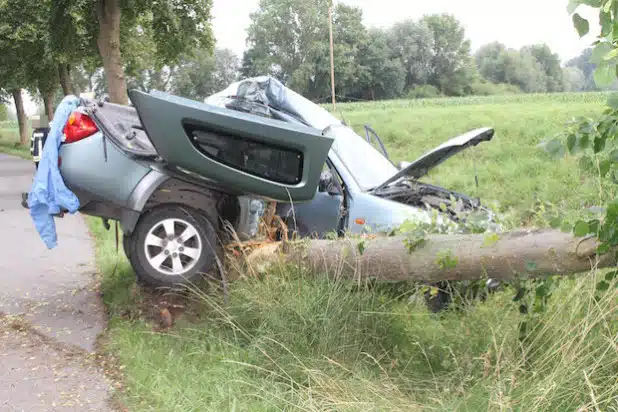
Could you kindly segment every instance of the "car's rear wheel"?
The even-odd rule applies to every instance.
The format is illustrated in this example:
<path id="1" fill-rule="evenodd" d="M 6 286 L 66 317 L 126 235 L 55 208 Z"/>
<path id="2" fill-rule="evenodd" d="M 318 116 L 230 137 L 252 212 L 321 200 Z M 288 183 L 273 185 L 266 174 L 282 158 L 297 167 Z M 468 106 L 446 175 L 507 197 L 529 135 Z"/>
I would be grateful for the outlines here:
<path id="1" fill-rule="evenodd" d="M 130 258 L 130 254 L 131 250 L 130 247 L 131 239 L 130 235 L 123 234 L 123 240 L 122 238 L 123 244 L 123 249 L 127 258 Z"/>
<path id="2" fill-rule="evenodd" d="M 127 255 L 137 275 L 139 280 L 154 286 L 171 286 L 175 284 L 193 282 L 202 273 L 211 269 L 216 262 L 216 251 L 217 239 L 216 232 L 211 222 L 197 211 L 183 206 L 166 205 L 157 207 L 140 218 L 131 236 L 127 239 L 129 252 Z"/>

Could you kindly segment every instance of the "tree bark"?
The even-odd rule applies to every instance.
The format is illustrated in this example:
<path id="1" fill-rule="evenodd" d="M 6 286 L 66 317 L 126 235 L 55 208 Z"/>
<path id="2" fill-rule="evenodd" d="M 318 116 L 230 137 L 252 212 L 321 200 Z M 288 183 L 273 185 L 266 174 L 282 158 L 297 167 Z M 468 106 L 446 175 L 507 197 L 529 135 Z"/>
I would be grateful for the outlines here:
<path id="1" fill-rule="evenodd" d="M 59 74 L 60 84 L 62 88 L 63 92 L 65 96 L 72 94 L 72 87 L 69 66 L 61 63 L 58 70 Z"/>
<path id="2" fill-rule="evenodd" d="M 281 259 L 286 262 L 299 263 L 315 272 L 348 279 L 362 279 L 371 278 L 383 281 L 415 281 L 430 283 L 448 280 L 455 281 L 489 278 L 507 280 L 523 275 L 530 277 L 539 277 L 574 274 L 589 271 L 592 267 L 602 268 L 616 265 L 616 255 L 612 252 L 600 256 L 596 254 L 597 242 L 594 238 L 576 238 L 570 234 L 554 230 L 522 230 L 499 235 L 496 241 L 484 234 L 462 235 L 429 235 L 422 244 L 409 253 L 402 237 L 384 237 L 362 241 L 364 249 L 361 255 L 358 239 L 328 240 L 314 240 L 307 242 L 277 243 L 255 251 L 249 255 L 248 262 L 251 266 L 259 262 Z"/>
<path id="3" fill-rule="evenodd" d="M 12 93 L 16 109 L 17 116 L 19 129 L 20 139 L 20 145 L 24 146 L 28 145 L 29 141 L 27 131 L 27 121 L 23 103 L 22 93 L 22 89 L 13 89 Z"/>
<path id="4" fill-rule="evenodd" d="M 53 106 L 54 94 L 53 92 L 48 92 L 43 95 L 44 108 L 45 106 L 45 112 L 49 122 L 53 121 L 54 110 Z"/>
<path id="5" fill-rule="evenodd" d="M 99 32 L 97 43 L 104 67 L 109 90 L 110 101 L 114 103 L 123 104 L 128 104 L 127 88 L 125 79 L 120 47 L 120 31 L 121 9 L 120 0 L 97 0 L 97 14 L 99 22 Z"/>
<path id="6" fill-rule="evenodd" d="M 67 65 L 67 71 L 69 76 L 71 89 L 73 95 L 78 96 L 81 94 L 81 90 L 78 84 L 78 82 L 74 82 L 72 76 L 72 70 L 70 65 Z"/>

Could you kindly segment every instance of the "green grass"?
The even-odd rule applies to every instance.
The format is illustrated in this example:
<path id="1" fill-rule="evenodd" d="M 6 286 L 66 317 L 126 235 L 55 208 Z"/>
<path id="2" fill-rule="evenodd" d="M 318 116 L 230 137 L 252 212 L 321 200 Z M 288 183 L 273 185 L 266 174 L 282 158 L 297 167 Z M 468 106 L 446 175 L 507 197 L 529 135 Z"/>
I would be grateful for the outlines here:
<path id="1" fill-rule="evenodd" d="M 7 121 L 5 122 L 0 122 L 0 152 L 17 156 L 27 159 L 30 159 L 30 147 L 19 144 L 19 131 L 16 122 Z"/>
<path id="2" fill-rule="evenodd" d="M 519 340 L 519 325 L 522 318 L 509 290 L 492 295 L 486 302 L 436 315 L 428 312 L 420 299 L 396 299 L 396 293 L 386 288 L 356 288 L 314 277 L 289 267 L 274 268 L 262 279 L 248 278 L 231 284 L 229 305 L 222 309 L 219 294 L 208 288 L 192 294 L 196 302 L 168 333 L 154 333 L 148 318 L 150 295 L 134 287 L 134 276 L 121 250 L 116 256 L 113 232 L 105 232 L 98 220 L 89 219 L 97 244 L 97 259 L 103 275 L 102 290 L 111 318 L 104 347 L 123 367 L 125 390 L 118 396 L 133 411 L 412 411 L 416 410 L 445 411 L 515 410 L 520 411 L 618 411 L 618 289 L 615 282 L 599 301 L 594 299 L 597 273 L 561 282 L 546 311 L 529 317 L 533 328 L 525 342 Z M 344 116 L 357 129 L 370 122 L 385 139 L 395 158 L 410 160 L 448 138 L 473 128 L 489 125 L 496 127 L 496 139 L 475 149 L 481 188 L 474 187 L 472 150 L 443 164 L 430 180 L 501 203 L 502 210 L 512 212 L 514 223 L 543 224 L 543 219 L 529 214 L 535 198 L 553 203 L 572 216 L 581 213 L 581 207 L 599 201 L 599 187 L 594 175 L 581 174 L 573 160 L 553 161 L 533 147 L 542 139 L 561 130 L 564 121 L 575 115 L 599 113 L 604 96 L 600 94 L 576 94 L 430 100 L 341 105 Z"/>
<path id="3" fill-rule="evenodd" d="M 19 133 L 16 131 L 10 130 L 12 131 L 0 131 L 0 153 L 4 153 L 12 155 L 21 157 L 25 159 L 30 159 L 30 147 L 19 144 Z"/>

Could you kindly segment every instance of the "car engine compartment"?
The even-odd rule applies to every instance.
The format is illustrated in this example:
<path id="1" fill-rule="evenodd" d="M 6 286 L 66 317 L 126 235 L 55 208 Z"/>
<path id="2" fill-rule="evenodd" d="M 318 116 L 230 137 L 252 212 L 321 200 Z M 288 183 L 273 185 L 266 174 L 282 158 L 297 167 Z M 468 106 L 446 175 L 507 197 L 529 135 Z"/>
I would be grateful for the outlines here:
<path id="1" fill-rule="evenodd" d="M 458 221 L 467 213 L 473 212 L 482 209 L 480 201 L 458 193 L 436 186 L 414 180 L 408 180 L 395 185 L 389 186 L 373 193 L 374 195 L 411 206 L 427 209 L 435 209 L 446 214 L 454 221 Z"/>

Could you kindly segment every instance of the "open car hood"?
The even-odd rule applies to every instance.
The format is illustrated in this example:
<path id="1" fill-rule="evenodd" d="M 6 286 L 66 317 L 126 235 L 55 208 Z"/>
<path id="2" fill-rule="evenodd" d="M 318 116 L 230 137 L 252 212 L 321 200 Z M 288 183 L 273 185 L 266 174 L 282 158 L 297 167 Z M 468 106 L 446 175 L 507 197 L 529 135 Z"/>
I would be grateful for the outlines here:
<path id="1" fill-rule="evenodd" d="M 451 139 L 425 154 L 404 168 L 399 172 L 371 191 L 378 191 L 386 187 L 392 183 L 402 178 L 410 178 L 417 179 L 427 174 L 430 169 L 438 165 L 454 155 L 472 146 L 475 146 L 484 141 L 490 141 L 494 135 L 494 129 L 486 127 L 473 130 Z"/>

